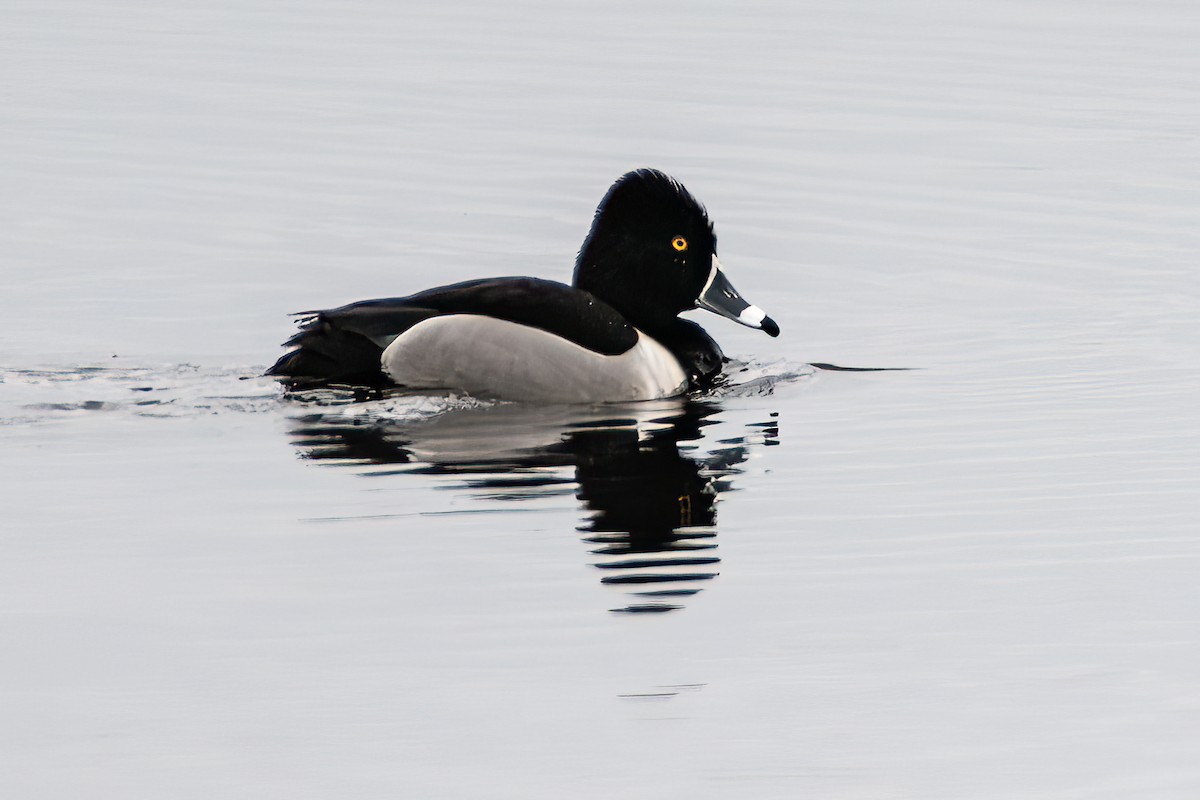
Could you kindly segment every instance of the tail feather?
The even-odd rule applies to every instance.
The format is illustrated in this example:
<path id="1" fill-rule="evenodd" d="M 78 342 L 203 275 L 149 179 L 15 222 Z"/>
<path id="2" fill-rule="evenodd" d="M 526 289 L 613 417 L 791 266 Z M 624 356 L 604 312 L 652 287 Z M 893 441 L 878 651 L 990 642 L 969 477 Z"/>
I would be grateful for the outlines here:
<path id="1" fill-rule="evenodd" d="M 288 378 L 293 386 L 301 384 L 339 383 L 359 385 L 379 385 L 388 383 L 380 368 L 380 359 L 384 349 L 370 338 L 352 329 L 341 326 L 320 312 L 316 317 L 304 321 L 302 329 L 289 339 L 284 346 L 294 347 L 266 371 L 267 375 Z"/>

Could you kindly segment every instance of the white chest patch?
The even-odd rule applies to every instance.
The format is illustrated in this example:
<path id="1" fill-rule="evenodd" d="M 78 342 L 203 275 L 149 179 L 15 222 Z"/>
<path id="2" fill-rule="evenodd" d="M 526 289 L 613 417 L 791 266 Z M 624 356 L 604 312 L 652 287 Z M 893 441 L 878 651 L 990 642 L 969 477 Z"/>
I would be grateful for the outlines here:
<path id="1" fill-rule="evenodd" d="M 610 402 L 656 399 L 678 395 L 687 389 L 687 378 L 676 358 L 662 345 L 639 330 L 638 343 L 627 352 L 614 356 L 601 355 L 548 332 L 515 323 L 474 315 L 444 315 L 422 321 L 395 339 L 381 355 L 381 368 L 395 383 L 412 388 L 454 389 L 481 397 L 509 400 L 554 403 Z"/>

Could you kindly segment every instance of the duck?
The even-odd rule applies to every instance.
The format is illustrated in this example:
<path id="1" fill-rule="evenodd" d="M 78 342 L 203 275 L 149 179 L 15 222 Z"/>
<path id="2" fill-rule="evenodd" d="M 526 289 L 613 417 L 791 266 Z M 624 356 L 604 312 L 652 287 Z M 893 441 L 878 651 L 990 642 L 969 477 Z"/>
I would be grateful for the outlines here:
<path id="1" fill-rule="evenodd" d="M 700 325 L 678 315 L 698 307 L 776 337 L 781 332 L 775 320 L 737 293 L 718 258 L 716 233 L 705 207 L 677 180 L 656 169 L 642 168 L 621 175 L 604 194 L 577 256 L 571 285 L 535 277 L 484 278 L 437 287 L 406 296 L 359 301 L 333 309 L 297 313 L 299 329 L 283 346 L 290 348 L 267 372 L 293 391 L 321 386 L 396 387 L 419 391 L 458 392 L 482 399 L 551 403 L 606 403 L 662 399 L 712 387 L 727 360 L 719 346 Z"/>

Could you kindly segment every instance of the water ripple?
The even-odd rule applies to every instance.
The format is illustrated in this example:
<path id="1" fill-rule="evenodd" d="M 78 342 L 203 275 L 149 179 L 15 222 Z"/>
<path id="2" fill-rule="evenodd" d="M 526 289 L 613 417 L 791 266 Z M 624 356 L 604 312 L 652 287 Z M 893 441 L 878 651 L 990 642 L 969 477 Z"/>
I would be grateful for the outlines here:
<path id="1" fill-rule="evenodd" d="M 441 413 L 426 414 L 431 405 L 402 406 L 408 414 L 395 418 L 397 397 L 376 404 L 334 406 L 295 415 L 290 432 L 293 444 L 305 458 L 321 464 L 354 469 L 364 476 L 408 481 L 412 475 L 441 475 L 454 479 L 445 488 L 478 500 L 498 500 L 519 504 L 540 498 L 574 496 L 583 518 L 577 529 L 600 576 L 599 583 L 625 592 L 625 603 L 612 611 L 633 614 L 673 611 L 720 574 L 721 558 L 717 552 L 717 501 L 732 485 L 751 449 L 779 441 L 776 414 L 764 411 L 765 418 L 741 425 L 736 435 L 722 419 L 723 406 L 712 400 L 679 399 L 646 403 L 596 406 L 456 405 L 460 400 L 450 398 Z M 457 510 L 453 513 L 496 514 L 497 508 Z M 727 434 L 718 439 L 706 433 L 714 425 Z"/>

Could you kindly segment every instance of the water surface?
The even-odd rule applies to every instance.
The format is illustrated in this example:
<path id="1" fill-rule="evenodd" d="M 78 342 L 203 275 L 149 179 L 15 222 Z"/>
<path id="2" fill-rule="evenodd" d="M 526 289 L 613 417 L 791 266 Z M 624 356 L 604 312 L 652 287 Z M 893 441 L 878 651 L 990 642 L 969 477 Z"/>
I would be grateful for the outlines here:
<path id="1" fill-rule="evenodd" d="M 641 3 L 580 9 L 542 4 L 105 4 L 103 10 L 67 0 L 7 8 L 0 57 L 10 81 L 0 133 L 0 487 L 0 743 L 4 797 L 552 797 L 1184 798 L 1200 793 L 1200 594 L 1194 577 L 1200 553 L 1200 318 L 1199 13 L 1185 3 L 1001 3 L 988 6 Z M 566 280 L 596 202 L 619 173 L 645 164 L 676 174 L 711 210 L 731 279 L 783 327 L 777 341 L 710 315 L 693 314 L 736 359 L 726 391 L 654 404 L 542 409 L 448 397 L 287 397 L 259 375 L 290 331 L 286 313 L 488 275 L 529 274 Z M 811 363 L 914 370 L 833 372 Z"/>

